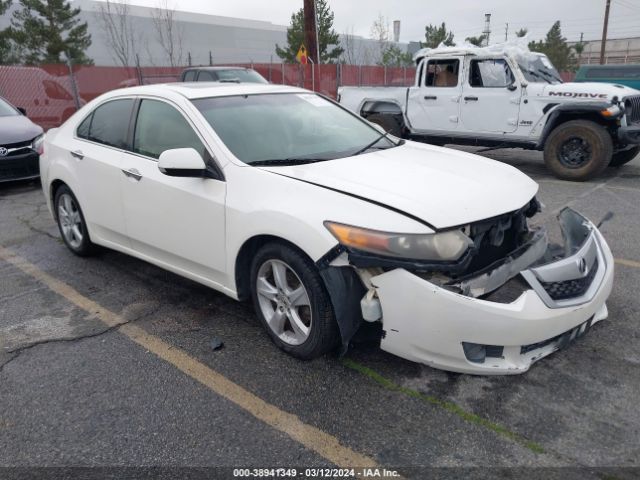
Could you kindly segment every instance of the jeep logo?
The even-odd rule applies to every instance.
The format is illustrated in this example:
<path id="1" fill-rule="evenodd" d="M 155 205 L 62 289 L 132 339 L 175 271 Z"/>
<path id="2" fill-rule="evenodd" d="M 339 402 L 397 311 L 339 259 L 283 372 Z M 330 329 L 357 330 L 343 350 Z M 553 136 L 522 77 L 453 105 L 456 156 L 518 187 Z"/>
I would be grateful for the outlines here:
<path id="1" fill-rule="evenodd" d="M 550 91 L 548 96 L 558 96 L 576 98 L 588 98 L 607 99 L 607 94 L 582 93 L 568 92 L 558 92 Z"/>

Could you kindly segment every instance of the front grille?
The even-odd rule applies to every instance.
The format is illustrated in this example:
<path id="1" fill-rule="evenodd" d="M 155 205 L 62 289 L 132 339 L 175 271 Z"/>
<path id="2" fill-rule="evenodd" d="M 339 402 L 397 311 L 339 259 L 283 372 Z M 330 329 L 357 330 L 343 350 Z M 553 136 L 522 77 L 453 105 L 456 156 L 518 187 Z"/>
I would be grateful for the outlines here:
<path id="1" fill-rule="evenodd" d="M 6 144 L 0 145 L 0 146 L 4 147 L 8 149 L 19 148 L 30 147 L 32 143 L 32 139 L 28 141 L 24 141 L 16 143 Z"/>
<path id="2" fill-rule="evenodd" d="M 630 111 L 627 117 L 627 124 L 629 125 L 633 124 L 640 123 L 640 95 L 636 95 L 625 98 L 625 105 L 628 113 Z"/>
<path id="3" fill-rule="evenodd" d="M 558 282 L 548 282 L 550 283 L 541 282 L 541 284 L 548 294 L 553 300 L 562 300 L 581 296 L 587 291 L 593 281 L 598 269 L 598 262 L 596 258 L 587 276 L 581 278 Z"/>
<path id="4" fill-rule="evenodd" d="M 39 158 L 37 154 L 33 153 L 34 154 L 17 159 L 10 157 L 6 157 L 0 158 L 0 181 L 5 181 L 34 177 L 39 175 Z"/>

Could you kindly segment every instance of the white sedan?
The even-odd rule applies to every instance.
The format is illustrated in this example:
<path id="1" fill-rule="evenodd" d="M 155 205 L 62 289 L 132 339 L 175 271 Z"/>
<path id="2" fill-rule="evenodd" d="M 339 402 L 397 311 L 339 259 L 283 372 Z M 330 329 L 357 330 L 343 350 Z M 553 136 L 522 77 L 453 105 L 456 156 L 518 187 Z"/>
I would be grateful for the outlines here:
<path id="1" fill-rule="evenodd" d="M 565 245 L 552 245 L 545 230 L 528 226 L 528 219 L 538 213 L 537 184 L 512 167 L 471 154 L 396 139 L 330 100 L 306 90 L 275 85 L 206 83 L 145 86 L 113 91 L 94 99 L 58 129 L 48 132 L 40 165 L 45 197 L 68 248 L 77 255 L 89 255 L 99 245 L 130 254 L 241 300 L 251 299 L 268 334 L 279 347 L 300 359 L 311 359 L 339 347 L 343 353 L 363 322 L 378 323 L 381 348 L 401 357 L 447 370 L 479 374 L 511 374 L 525 372 L 532 363 L 583 335 L 593 324 L 607 317 L 606 301 L 613 283 L 613 257 L 596 226 L 568 208 L 559 215 Z"/>

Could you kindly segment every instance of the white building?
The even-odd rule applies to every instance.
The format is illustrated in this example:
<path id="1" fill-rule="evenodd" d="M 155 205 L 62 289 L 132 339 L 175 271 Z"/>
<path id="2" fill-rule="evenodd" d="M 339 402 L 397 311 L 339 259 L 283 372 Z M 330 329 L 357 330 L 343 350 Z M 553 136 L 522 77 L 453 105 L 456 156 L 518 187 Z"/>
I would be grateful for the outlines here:
<path id="1" fill-rule="evenodd" d="M 275 44 L 285 47 L 287 26 L 274 24 L 266 21 L 243 19 L 181 11 L 176 11 L 174 15 L 181 46 L 182 60 L 174 63 L 186 65 L 190 56 L 192 65 L 209 64 L 211 58 L 214 64 L 227 63 L 282 63 L 275 51 Z M 136 34 L 136 51 L 142 66 L 150 65 L 165 66 L 169 64 L 167 55 L 158 43 L 152 15 L 154 8 L 129 5 L 129 13 L 132 27 Z M 72 6 L 81 8 L 81 19 L 87 22 L 89 32 L 92 37 L 92 44 L 86 52 L 96 65 L 118 65 L 116 58 L 109 49 L 104 26 L 99 7 L 105 3 L 94 0 L 72 0 Z M 349 48 L 349 59 L 357 64 L 374 64 L 378 61 L 380 48 L 378 42 L 358 36 L 342 36 L 343 47 Z M 0 20 L 0 29 L 9 25 L 12 11 L 18 8 L 17 0 L 10 10 Z M 396 43 L 403 50 L 407 50 L 407 44 Z"/>

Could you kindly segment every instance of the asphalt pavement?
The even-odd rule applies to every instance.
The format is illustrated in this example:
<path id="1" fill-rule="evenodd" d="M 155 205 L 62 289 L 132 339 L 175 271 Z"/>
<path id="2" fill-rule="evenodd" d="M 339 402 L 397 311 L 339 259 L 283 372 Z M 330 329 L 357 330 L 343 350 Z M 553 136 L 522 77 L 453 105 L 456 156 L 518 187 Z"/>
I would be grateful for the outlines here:
<path id="1" fill-rule="evenodd" d="M 473 472 L 473 476 L 512 477 L 517 472 L 538 472 L 544 477 L 636 478 L 640 473 L 640 318 L 640 157 L 620 169 L 609 168 L 602 177 L 582 184 L 557 180 L 545 170 L 540 153 L 517 150 L 494 150 L 482 154 L 513 165 L 538 180 L 545 209 L 537 221 L 554 228 L 555 214 L 567 204 L 597 222 L 610 211 L 615 215 L 601 227 L 616 258 L 616 280 L 609 304 L 609 319 L 596 325 L 583 339 L 535 364 L 527 374 L 505 377 L 481 377 L 448 373 L 399 359 L 366 342 L 355 344 L 343 359 L 334 354 L 309 362 L 298 361 L 277 350 L 260 326 L 250 304 L 239 303 L 205 287 L 125 255 L 107 250 L 92 258 L 77 258 L 66 249 L 46 207 L 39 183 L 0 184 L 0 478 L 14 472 L 7 467 L 201 467 L 207 472 L 231 477 L 232 471 L 206 470 L 210 467 L 266 468 L 271 467 L 386 467 L 410 478 Z M 224 348 L 212 348 L 219 339 Z"/>

